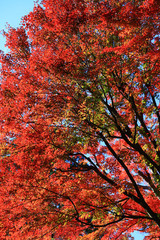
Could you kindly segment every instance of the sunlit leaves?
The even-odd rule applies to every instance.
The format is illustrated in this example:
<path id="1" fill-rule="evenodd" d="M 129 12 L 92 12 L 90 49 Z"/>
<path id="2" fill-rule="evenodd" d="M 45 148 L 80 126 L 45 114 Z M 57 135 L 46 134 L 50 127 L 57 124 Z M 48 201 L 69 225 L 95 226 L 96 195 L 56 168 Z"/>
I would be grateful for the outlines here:
<path id="1" fill-rule="evenodd" d="M 151 238 L 159 229 L 160 224 L 159 211 L 160 155 L 159 148 L 160 136 L 159 91 L 159 14 L 160 10 L 157 1 L 89 1 L 69 1 L 43 0 L 41 4 L 35 6 L 32 12 L 23 18 L 22 27 L 15 29 L 9 27 L 5 34 L 10 51 L 7 55 L 1 53 L 1 82 L 0 101 L 1 115 L 0 119 L 1 127 L 1 160 L 0 165 L 1 193 L 0 200 L 1 234 L 3 238 L 26 239 L 49 239 L 53 238 L 72 239 L 131 239 L 130 233 L 137 229 L 148 232 Z"/>

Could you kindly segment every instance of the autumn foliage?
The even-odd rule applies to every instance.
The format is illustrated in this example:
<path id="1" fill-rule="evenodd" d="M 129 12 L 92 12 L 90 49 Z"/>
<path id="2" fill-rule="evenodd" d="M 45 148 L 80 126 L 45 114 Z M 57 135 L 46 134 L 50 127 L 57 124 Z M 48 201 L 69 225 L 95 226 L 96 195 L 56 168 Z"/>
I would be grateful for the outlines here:
<path id="1" fill-rule="evenodd" d="M 36 3 L 33 11 L 23 18 L 20 26 L 16 29 L 10 27 L 4 33 L 9 51 L 6 55 L 1 51 L 0 127 L 0 235 L 0 239 L 41 239 L 88 240 L 131 239 L 131 233 L 136 230 L 148 233 L 146 239 L 159 239 L 160 233 L 160 110 L 160 34 L 160 5 L 158 0 L 43 0 L 40 4 Z"/>

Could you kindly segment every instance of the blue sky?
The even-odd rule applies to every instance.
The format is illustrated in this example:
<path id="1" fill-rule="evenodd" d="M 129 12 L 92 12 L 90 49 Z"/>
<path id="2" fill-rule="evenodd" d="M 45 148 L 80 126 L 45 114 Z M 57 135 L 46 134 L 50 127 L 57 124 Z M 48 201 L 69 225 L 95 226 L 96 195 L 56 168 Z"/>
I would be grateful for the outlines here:
<path id="1" fill-rule="evenodd" d="M 34 5 L 34 1 L 32 0 L 0 0 L 0 31 L 6 27 L 6 23 L 10 24 L 13 27 L 18 27 L 20 23 L 22 17 L 27 14 L 33 9 Z M 5 40 L 0 33 L 0 50 L 2 50 L 6 52 L 7 50 L 8 49 L 4 48 Z"/>
<path id="2" fill-rule="evenodd" d="M 22 17 L 32 11 L 34 6 L 34 1 L 32 0 L 0 0 L 0 31 L 6 27 L 6 23 L 7 23 L 13 27 L 18 27 L 20 23 Z M 0 50 L 2 50 L 7 53 L 7 49 L 4 47 L 5 43 L 5 39 L 0 34 Z M 135 237 L 135 240 L 143 240 L 144 236 L 144 234 L 136 232 L 133 233 L 135 234 L 131 234 Z"/>

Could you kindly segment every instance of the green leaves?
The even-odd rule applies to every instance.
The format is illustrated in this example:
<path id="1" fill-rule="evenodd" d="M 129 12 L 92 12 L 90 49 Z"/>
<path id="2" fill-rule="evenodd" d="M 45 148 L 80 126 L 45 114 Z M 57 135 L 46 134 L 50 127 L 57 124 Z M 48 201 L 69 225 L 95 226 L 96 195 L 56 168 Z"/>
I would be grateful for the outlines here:
<path id="1" fill-rule="evenodd" d="M 160 8 L 156 1 L 123 1 L 57 0 L 43 0 L 40 5 L 35 5 L 33 12 L 24 18 L 23 27 L 15 29 L 9 28 L 7 35 L 7 44 L 10 48 L 10 55 L 1 55 L 0 126 L 0 140 L 2 144 L 0 167 L 0 201 L 1 209 L 0 214 L 1 224 L 0 233 L 3 239 L 9 238 L 16 239 L 44 238 L 49 240 L 54 231 L 54 239 L 108 239 L 129 238 L 129 232 L 143 228 L 152 236 L 159 232 L 160 223 L 159 214 L 159 176 L 160 172 L 158 147 L 160 139 L 159 128 L 160 124 L 159 107 L 159 49 L 156 41 Z"/>

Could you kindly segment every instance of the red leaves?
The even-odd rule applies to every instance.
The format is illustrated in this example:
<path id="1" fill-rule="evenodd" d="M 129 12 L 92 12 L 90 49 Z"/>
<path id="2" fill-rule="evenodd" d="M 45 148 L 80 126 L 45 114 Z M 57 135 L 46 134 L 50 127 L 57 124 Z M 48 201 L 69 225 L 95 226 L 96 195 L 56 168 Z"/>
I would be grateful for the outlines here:
<path id="1" fill-rule="evenodd" d="M 159 65 L 158 61 L 159 56 L 158 19 L 158 7 L 156 1 L 148 1 L 132 3 L 128 1 L 52 1 L 44 0 L 41 5 L 35 5 L 34 10 L 23 19 L 23 27 L 15 29 L 9 28 L 6 34 L 10 54 L 1 54 L 1 89 L 0 93 L 1 149 L 0 175 L 1 231 L 3 238 L 25 239 L 30 237 L 50 239 L 51 235 L 65 239 L 71 236 L 75 239 L 93 239 L 101 237 L 105 239 L 114 238 L 129 237 L 131 232 L 142 228 L 152 236 L 159 228 L 159 175 L 160 171 L 158 163 L 160 155 L 158 150 L 160 118 L 159 113 Z"/>
<path id="2" fill-rule="evenodd" d="M 21 58 L 25 57 L 26 58 L 29 54 L 30 50 L 29 49 L 28 36 L 27 36 L 24 28 L 22 27 L 15 29 L 9 26 L 8 29 L 8 33 L 4 32 L 4 34 L 6 37 L 6 45 L 12 52 L 13 53 L 18 54 Z"/>

